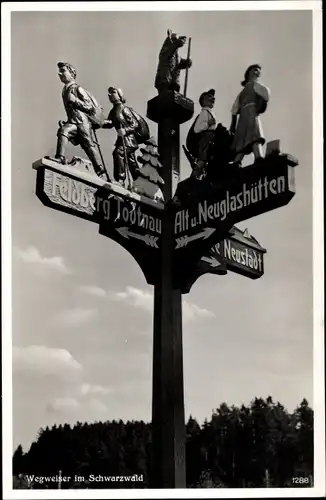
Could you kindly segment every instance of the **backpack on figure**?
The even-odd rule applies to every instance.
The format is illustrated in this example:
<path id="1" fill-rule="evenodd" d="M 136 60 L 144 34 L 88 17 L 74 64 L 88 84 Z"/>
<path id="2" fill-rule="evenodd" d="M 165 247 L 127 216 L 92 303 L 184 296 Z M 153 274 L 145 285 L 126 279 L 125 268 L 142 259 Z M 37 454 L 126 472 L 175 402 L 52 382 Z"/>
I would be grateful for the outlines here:
<path id="1" fill-rule="evenodd" d="M 88 91 L 84 89 L 84 90 L 87 94 L 93 105 L 93 109 L 90 111 L 88 115 L 94 129 L 97 129 L 102 127 L 105 120 L 104 110 L 102 106 L 98 103 L 94 96 Z"/>
<path id="2" fill-rule="evenodd" d="M 129 107 L 129 109 L 138 123 L 138 127 L 136 131 L 135 132 L 135 136 L 138 143 L 138 144 L 142 144 L 149 140 L 150 136 L 150 132 L 149 127 L 145 119 L 140 115 L 132 108 Z"/>

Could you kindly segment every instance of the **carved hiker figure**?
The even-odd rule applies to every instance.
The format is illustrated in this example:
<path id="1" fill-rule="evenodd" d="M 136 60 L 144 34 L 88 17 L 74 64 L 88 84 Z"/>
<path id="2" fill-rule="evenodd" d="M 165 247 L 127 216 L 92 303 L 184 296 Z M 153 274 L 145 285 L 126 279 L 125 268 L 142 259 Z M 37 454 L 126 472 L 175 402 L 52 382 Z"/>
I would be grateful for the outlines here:
<path id="1" fill-rule="evenodd" d="M 94 130 L 101 127 L 104 120 L 103 111 L 101 107 L 93 96 L 75 82 L 76 74 L 75 68 L 70 64 L 66 62 L 57 62 L 59 78 L 64 85 L 62 93 L 62 97 L 67 116 L 67 121 L 60 121 L 57 136 L 57 145 L 55 157 L 54 159 L 62 164 L 66 164 L 65 151 L 69 141 L 74 145 L 80 145 L 85 152 L 92 164 L 97 175 L 103 179 L 108 180 L 108 176 L 103 164 L 102 160 L 93 138 Z"/>
<path id="2" fill-rule="evenodd" d="M 261 73 L 261 65 L 255 64 L 248 67 L 244 76 L 244 80 L 241 84 L 244 88 L 237 97 L 231 109 L 232 119 L 230 131 L 234 136 L 233 142 L 231 148 L 235 155 L 235 163 L 240 164 L 244 156 L 253 152 L 256 162 L 263 158 L 262 146 L 265 142 L 261 125 L 259 115 L 265 112 L 270 96 L 270 92 L 268 88 L 258 81 Z"/>
<path id="3" fill-rule="evenodd" d="M 121 89 L 114 87 L 109 87 L 108 92 L 109 99 L 113 106 L 109 113 L 107 120 L 104 121 L 103 128 L 115 128 L 117 132 L 117 139 L 113 153 L 114 173 L 114 179 L 118 182 L 124 184 L 129 171 L 133 181 L 137 178 L 139 167 L 135 155 L 138 146 L 148 140 L 150 136 L 149 128 L 146 121 L 130 107 L 125 105 L 126 100 Z"/>
<path id="4" fill-rule="evenodd" d="M 198 177 L 203 174 L 204 168 L 208 159 L 208 150 L 211 142 L 215 140 L 216 118 L 213 109 L 215 102 L 215 90 L 211 88 L 208 92 L 204 92 L 200 95 L 199 102 L 202 107 L 201 111 L 193 123 L 187 135 L 186 144 L 188 150 L 195 159 L 196 166 L 192 174 Z"/>
<path id="5" fill-rule="evenodd" d="M 178 92 L 180 91 L 180 71 L 183 69 L 190 68 L 192 64 L 191 59 L 182 59 L 179 55 L 177 50 L 186 44 L 187 36 L 181 36 L 167 29 L 167 37 L 164 42 L 159 54 L 159 59 L 155 81 L 155 87 L 158 91 L 159 94 L 164 91 L 171 90 Z"/>
<path id="6" fill-rule="evenodd" d="M 205 179 L 210 182 L 219 182 L 227 177 L 235 174 L 235 170 L 231 164 L 234 158 L 231 148 L 233 137 L 225 126 L 217 122 L 213 109 L 215 102 L 215 89 L 210 89 L 200 95 L 199 102 L 202 107 L 201 111 L 193 123 L 187 135 L 186 142 L 186 149 L 183 145 L 184 152 L 193 170 L 191 176 L 199 180 Z"/>

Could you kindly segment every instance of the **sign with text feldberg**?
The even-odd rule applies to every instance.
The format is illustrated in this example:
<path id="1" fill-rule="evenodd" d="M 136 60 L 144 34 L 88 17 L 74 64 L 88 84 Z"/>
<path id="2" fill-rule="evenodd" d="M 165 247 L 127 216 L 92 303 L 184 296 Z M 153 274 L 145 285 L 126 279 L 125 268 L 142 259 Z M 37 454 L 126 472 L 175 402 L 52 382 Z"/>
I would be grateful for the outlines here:
<path id="1" fill-rule="evenodd" d="M 157 235 L 161 233 L 160 222 L 160 213 L 164 207 L 161 203 L 153 201 L 135 193 L 132 193 L 119 185 L 109 183 L 88 172 L 81 171 L 68 165 L 62 165 L 48 159 L 42 159 L 34 163 L 33 167 L 37 170 L 36 194 L 44 205 L 95 222 L 106 221 L 110 224 L 114 222 L 119 227 L 130 227 L 139 228 Z"/>

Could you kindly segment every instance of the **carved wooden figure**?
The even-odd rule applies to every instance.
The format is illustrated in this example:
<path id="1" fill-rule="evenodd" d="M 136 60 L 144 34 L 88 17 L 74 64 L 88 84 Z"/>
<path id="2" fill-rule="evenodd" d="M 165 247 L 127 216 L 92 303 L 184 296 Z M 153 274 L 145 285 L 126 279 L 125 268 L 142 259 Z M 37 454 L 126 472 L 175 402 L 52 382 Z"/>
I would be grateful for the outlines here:
<path id="1" fill-rule="evenodd" d="M 135 153 L 140 144 L 148 140 L 150 135 L 147 123 L 143 118 L 130 107 L 125 105 L 126 101 L 122 90 L 115 87 L 109 87 L 108 92 L 109 101 L 114 105 L 109 113 L 108 118 L 103 124 L 103 128 L 115 128 L 117 132 L 117 139 L 113 153 L 114 175 L 115 180 L 123 185 L 126 180 L 127 175 L 130 173 L 132 179 L 128 179 L 130 187 L 131 185 L 131 180 L 135 180 L 138 175 L 139 166 L 136 160 Z"/>
<path id="2" fill-rule="evenodd" d="M 74 145 L 80 145 L 87 155 L 92 164 L 97 175 L 107 180 L 108 178 L 100 152 L 97 148 L 99 146 L 93 136 L 96 128 L 100 128 L 104 120 L 103 112 L 102 108 L 91 94 L 80 86 L 75 82 L 76 74 L 76 70 L 70 63 L 64 62 L 58 62 L 58 74 L 60 79 L 64 85 L 62 93 L 62 97 L 67 116 L 67 121 L 60 121 L 57 136 L 57 145 L 55 157 L 54 159 L 62 164 L 66 164 L 65 151 L 69 141 Z"/>
<path id="3" fill-rule="evenodd" d="M 244 88 L 237 97 L 231 109 L 232 119 L 230 130 L 234 135 L 234 139 L 232 145 L 232 149 L 235 154 L 235 162 L 240 164 L 244 156 L 253 152 L 256 161 L 260 161 L 263 156 L 262 150 L 262 146 L 265 142 L 261 125 L 259 115 L 265 112 L 270 96 L 270 91 L 266 86 L 259 82 L 259 78 L 261 73 L 261 65 L 255 64 L 248 67 L 245 73 L 243 82 L 241 83 Z"/>
<path id="4" fill-rule="evenodd" d="M 184 46 L 187 40 L 186 36 L 181 36 L 168 29 L 167 35 L 159 54 L 159 59 L 155 81 L 155 87 L 158 91 L 159 94 L 165 91 L 170 90 L 178 92 L 180 91 L 180 71 L 183 69 L 190 68 L 192 64 L 191 59 L 182 59 L 178 53 L 178 49 Z"/>
<path id="5" fill-rule="evenodd" d="M 208 159 L 208 150 L 210 143 L 215 139 L 215 131 L 217 123 L 213 109 L 215 102 L 215 90 L 211 88 L 208 92 L 204 92 L 200 95 L 199 102 L 202 108 L 201 111 L 193 123 L 187 135 L 186 144 L 189 151 L 196 160 L 197 166 L 194 170 L 193 174 L 198 177 L 200 177 Z"/>

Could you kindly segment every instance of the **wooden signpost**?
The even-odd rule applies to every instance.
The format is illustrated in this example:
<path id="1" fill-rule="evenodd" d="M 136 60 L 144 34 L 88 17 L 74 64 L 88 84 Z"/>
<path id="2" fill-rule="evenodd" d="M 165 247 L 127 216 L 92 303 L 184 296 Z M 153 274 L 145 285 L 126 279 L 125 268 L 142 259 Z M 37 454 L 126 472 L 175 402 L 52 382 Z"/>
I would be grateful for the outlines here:
<path id="1" fill-rule="evenodd" d="M 94 222 L 99 225 L 99 233 L 116 241 L 131 253 L 141 268 L 148 283 L 154 285 L 154 343 L 153 366 L 153 467 L 151 477 L 153 487 L 185 487 L 185 425 L 183 390 L 182 331 L 181 294 L 189 292 L 194 282 L 204 273 L 225 274 L 225 269 L 256 279 L 264 275 L 263 256 L 266 251 L 258 242 L 235 227 L 235 223 L 287 204 L 295 194 L 293 164 L 289 164 L 286 157 L 276 157 L 264 166 L 245 168 L 237 180 L 232 180 L 213 189 L 207 187 L 197 194 L 197 199 L 188 201 L 177 211 L 167 203 L 161 203 L 129 191 L 121 186 L 107 182 L 89 173 L 67 165 L 62 165 L 44 158 L 35 162 L 33 166 L 37 171 L 36 194 L 44 205 Z M 159 151 L 162 159 L 165 185 L 164 194 L 166 202 L 172 198 L 172 165 L 179 163 L 179 127 L 176 117 L 183 120 L 185 116 L 184 104 L 180 98 L 174 104 L 171 118 L 164 116 L 159 124 Z M 164 102 L 156 98 L 157 107 L 164 109 L 168 97 L 164 95 Z M 190 117 L 193 111 L 187 99 L 185 106 Z M 158 117 L 163 111 L 154 109 Z M 170 94 L 168 99 L 174 99 L 174 95 Z"/>
<path id="2" fill-rule="evenodd" d="M 91 161 L 76 159 L 70 164 L 61 163 L 64 140 L 63 134 L 57 148 L 60 160 L 43 158 L 34 162 L 33 167 L 37 172 L 36 194 L 44 205 L 98 224 L 100 234 L 121 244 L 135 259 L 141 268 L 148 284 L 154 285 L 152 428 L 152 458 L 150 478 L 150 488 L 181 488 L 186 486 L 185 461 L 185 430 L 182 335 L 182 293 L 188 293 L 198 277 L 206 273 L 221 275 L 231 271 L 253 279 L 260 278 L 264 273 L 264 255 L 267 251 L 246 231 L 240 231 L 235 224 L 288 204 L 295 194 L 294 168 L 298 163 L 292 156 L 273 151 L 265 158 L 248 167 L 233 171 L 216 182 L 194 179 L 192 191 L 187 180 L 180 182 L 176 192 L 178 203 L 174 203 L 173 178 L 179 175 L 180 135 L 180 124 L 189 121 L 194 112 L 194 102 L 178 92 L 178 80 L 169 82 L 161 76 L 171 69 L 161 53 L 155 86 L 159 94 L 148 102 L 147 117 L 158 124 L 158 151 L 162 169 L 163 182 L 154 168 L 158 167 L 154 143 L 148 143 L 144 155 L 143 187 L 149 178 L 159 179 L 164 197 L 164 203 L 125 188 L 120 183 L 107 180 L 93 150 L 86 148 L 97 173 L 93 172 Z M 178 37 L 169 30 L 164 44 L 175 44 L 175 51 L 185 37 Z M 127 150 L 123 139 L 126 171 L 134 160 L 132 149 Z M 122 175 L 118 145 L 113 155 L 117 174 Z M 112 89 L 112 102 L 122 103 L 122 89 Z M 61 81 L 72 80 L 66 70 Z M 60 63 L 70 71 L 66 63 Z M 216 171 L 220 168 L 217 160 Z"/>

